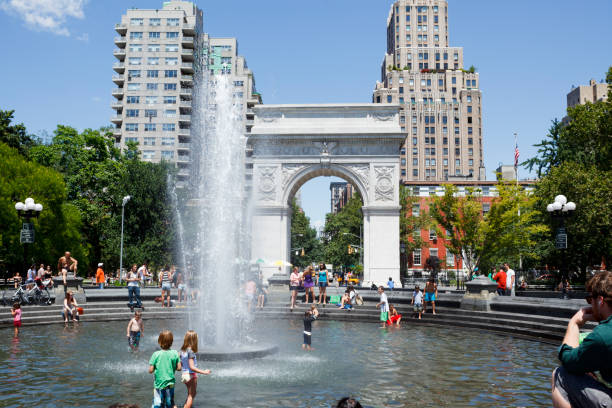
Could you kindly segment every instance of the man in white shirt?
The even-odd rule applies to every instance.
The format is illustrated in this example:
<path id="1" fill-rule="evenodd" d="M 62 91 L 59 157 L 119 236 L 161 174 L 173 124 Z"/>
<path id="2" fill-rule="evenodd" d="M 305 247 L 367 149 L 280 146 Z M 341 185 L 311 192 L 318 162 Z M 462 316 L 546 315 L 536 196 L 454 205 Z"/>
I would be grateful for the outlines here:
<path id="1" fill-rule="evenodd" d="M 507 270 L 506 287 L 506 296 L 515 296 L 515 271 L 509 267 L 509 265 L 507 262 L 503 264 L 506 266 Z"/>
<path id="2" fill-rule="evenodd" d="M 148 265 L 149 261 L 148 260 L 143 263 L 143 265 L 138 268 L 137 272 L 140 279 L 144 287 L 146 287 L 146 285 L 147 281 L 151 282 L 151 276 L 148 270 Z"/>

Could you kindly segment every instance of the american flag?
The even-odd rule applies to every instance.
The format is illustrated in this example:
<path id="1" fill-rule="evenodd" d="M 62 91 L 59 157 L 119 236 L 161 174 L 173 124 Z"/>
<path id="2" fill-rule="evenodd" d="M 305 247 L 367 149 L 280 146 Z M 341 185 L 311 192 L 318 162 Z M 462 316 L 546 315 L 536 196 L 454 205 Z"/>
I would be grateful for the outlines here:
<path id="1" fill-rule="evenodd" d="M 514 167 L 517 168 L 518 166 L 519 155 L 519 151 L 518 144 L 515 143 L 514 160 Z"/>

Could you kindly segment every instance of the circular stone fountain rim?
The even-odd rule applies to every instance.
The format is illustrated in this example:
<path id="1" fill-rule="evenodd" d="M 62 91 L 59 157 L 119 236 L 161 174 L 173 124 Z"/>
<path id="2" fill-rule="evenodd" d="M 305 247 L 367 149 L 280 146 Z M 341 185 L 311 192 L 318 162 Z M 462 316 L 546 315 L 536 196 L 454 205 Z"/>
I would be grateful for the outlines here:
<path id="1" fill-rule="evenodd" d="M 239 349 L 230 351 L 226 351 L 210 349 L 205 349 L 201 350 L 196 354 L 198 358 L 203 361 L 232 361 L 247 360 L 261 358 L 277 353 L 279 349 L 278 346 L 269 344 L 262 344 L 255 346 L 250 346 L 246 349 Z"/>

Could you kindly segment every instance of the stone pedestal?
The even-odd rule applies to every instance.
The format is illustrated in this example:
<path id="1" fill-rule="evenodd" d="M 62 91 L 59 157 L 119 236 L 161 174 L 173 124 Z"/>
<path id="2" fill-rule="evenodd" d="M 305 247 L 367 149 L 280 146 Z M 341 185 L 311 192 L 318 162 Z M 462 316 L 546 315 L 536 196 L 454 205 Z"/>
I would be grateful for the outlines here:
<path id="1" fill-rule="evenodd" d="M 82 286 L 83 278 L 72 275 L 68 275 L 66 278 L 66 288 L 64 285 L 62 277 L 54 277 L 53 281 L 55 289 L 55 304 L 62 304 L 64 300 L 65 296 L 65 292 L 69 290 L 71 291 L 78 304 L 86 304 L 86 295 L 84 290 Z"/>
<path id="2" fill-rule="evenodd" d="M 497 283 L 492 281 L 484 276 L 478 276 L 471 281 L 465 282 L 466 292 L 462 299 L 460 308 L 465 310 L 484 311 L 490 312 L 490 303 L 496 296 Z"/>

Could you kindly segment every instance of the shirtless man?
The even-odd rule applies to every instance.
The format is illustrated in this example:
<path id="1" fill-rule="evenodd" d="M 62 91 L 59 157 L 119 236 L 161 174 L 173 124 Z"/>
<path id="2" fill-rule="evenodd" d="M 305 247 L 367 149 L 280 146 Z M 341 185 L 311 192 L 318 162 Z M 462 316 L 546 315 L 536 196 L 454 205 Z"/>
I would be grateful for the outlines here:
<path id="1" fill-rule="evenodd" d="M 425 296 L 423 304 L 424 305 L 424 309 L 423 313 L 426 313 L 427 302 L 431 302 L 432 307 L 432 311 L 434 315 L 436 314 L 435 309 L 435 301 L 438 294 L 437 284 L 435 282 L 434 278 L 430 278 L 426 284 L 425 289 Z"/>
<path id="2" fill-rule="evenodd" d="M 64 286 L 66 289 L 66 278 L 68 271 L 72 271 L 76 277 L 77 272 L 77 268 L 78 262 L 76 259 L 71 257 L 71 253 L 68 251 L 66 251 L 64 256 L 59 258 L 58 263 L 58 272 L 62 275 L 63 279 Z"/>

